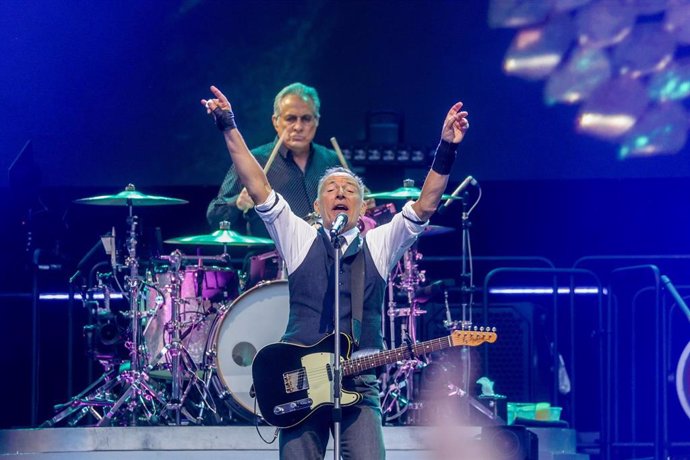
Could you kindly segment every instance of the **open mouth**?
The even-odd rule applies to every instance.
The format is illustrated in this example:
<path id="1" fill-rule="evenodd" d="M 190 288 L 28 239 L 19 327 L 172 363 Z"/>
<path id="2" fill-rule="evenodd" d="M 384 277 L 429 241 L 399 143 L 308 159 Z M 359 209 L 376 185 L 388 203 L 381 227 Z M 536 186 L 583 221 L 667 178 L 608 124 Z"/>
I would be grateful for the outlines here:
<path id="1" fill-rule="evenodd" d="M 346 205 L 342 204 L 337 204 L 332 208 L 334 212 L 335 211 L 343 211 L 347 212 L 349 209 Z"/>

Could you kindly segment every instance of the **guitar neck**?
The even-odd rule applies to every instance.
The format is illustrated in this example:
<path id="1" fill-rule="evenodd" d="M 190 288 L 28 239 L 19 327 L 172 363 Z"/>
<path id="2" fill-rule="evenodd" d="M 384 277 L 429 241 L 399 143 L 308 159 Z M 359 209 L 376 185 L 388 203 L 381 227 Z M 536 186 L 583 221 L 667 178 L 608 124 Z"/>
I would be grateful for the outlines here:
<path id="1" fill-rule="evenodd" d="M 414 357 L 441 350 L 453 346 L 452 335 L 431 340 L 397 348 L 345 361 L 342 364 L 342 371 L 344 376 L 356 375 L 369 369 L 403 360 L 413 359 Z"/>

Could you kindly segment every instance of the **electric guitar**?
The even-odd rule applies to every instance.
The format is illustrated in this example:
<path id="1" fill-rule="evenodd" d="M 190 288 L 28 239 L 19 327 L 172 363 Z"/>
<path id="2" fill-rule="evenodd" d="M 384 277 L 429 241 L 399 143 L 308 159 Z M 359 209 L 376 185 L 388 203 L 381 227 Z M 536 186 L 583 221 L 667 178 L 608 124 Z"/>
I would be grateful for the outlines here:
<path id="1" fill-rule="evenodd" d="M 283 428 L 295 426 L 314 413 L 332 406 L 334 392 L 333 388 L 334 380 L 332 365 L 335 334 L 331 334 L 312 346 L 306 346 L 284 343 L 276 343 L 268 345 L 259 350 L 254 359 L 252 369 L 255 396 L 262 416 L 270 425 Z M 369 369 L 447 348 L 461 346 L 477 346 L 486 342 L 493 343 L 498 338 L 495 329 L 483 328 L 479 330 L 457 330 L 448 336 L 356 358 L 350 360 L 351 342 L 346 334 L 341 334 L 341 368 L 343 377 L 355 375 Z M 362 396 L 358 393 L 341 389 L 341 406 L 345 407 L 359 402 Z"/>

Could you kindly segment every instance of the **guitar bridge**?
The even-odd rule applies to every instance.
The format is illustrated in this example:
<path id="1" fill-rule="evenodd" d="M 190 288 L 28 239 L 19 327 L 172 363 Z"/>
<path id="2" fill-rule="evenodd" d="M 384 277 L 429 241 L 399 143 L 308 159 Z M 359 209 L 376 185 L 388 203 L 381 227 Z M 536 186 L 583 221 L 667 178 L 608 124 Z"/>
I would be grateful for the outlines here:
<path id="1" fill-rule="evenodd" d="M 286 393 L 291 393 L 308 389 L 309 387 L 307 376 L 305 367 L 294 371 L 285 372 L 283 375 L 284 384 Z"/>

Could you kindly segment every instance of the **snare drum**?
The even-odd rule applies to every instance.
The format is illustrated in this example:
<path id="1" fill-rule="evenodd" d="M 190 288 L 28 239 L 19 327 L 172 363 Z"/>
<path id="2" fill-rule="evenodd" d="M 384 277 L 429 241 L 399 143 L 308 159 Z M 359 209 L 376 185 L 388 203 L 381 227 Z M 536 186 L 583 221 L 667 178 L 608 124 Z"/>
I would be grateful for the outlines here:
<path id="1" fill-rule="evenodd" d="M 223 393 L 220 398 L 227 399 L 233 409 L 241 416 L 251 421 L 255 415 L 260 415 L 258 408 L 254 411 L 254 399 L 249 394 L 253 383 L 251 368 L 256 352 L 265 346 L 279 341 L 286 329 L 289 313 L 289 294 L 287 280 L 275 280 L 260 284 L 245 292 L 230 305 L 222 309 L 212 327 L 207 346 L 206 356 L 209 361 L 206 368 L 211 370 L 217 388 Z"/>
<path id="2" fill-rule="evenodd" d="M 170 271 L 156 274 L 154 283 L 146 288 L 147 310 L 154 312 L 145 325 L 143 334 L 147 350 L 148 362 L 160 368 L 165 362 L 153 362 L 171 338 L 172 304 L 172 276 L 180 276 L 181 280 L 179 305 L 182 325 L 181 333 L 183 345 L 196 365 L 203 363 L 203 355 L 211 325 L 221 305 L 237 297 L 239 288 L 239 279 L 235 271 L 226 267 L 198 266 L 188 266 L 178 272 Z"/>

